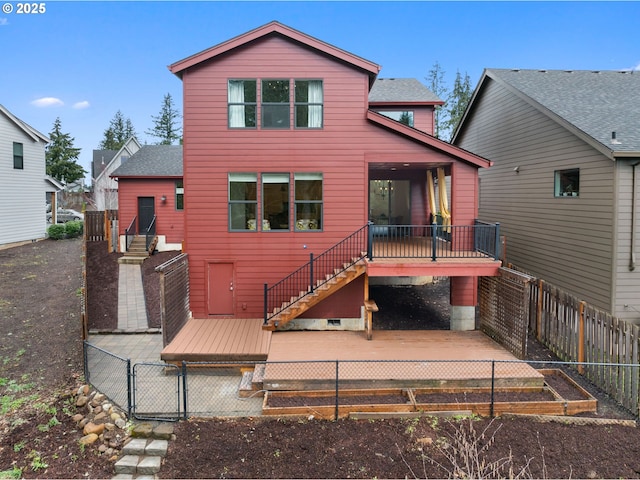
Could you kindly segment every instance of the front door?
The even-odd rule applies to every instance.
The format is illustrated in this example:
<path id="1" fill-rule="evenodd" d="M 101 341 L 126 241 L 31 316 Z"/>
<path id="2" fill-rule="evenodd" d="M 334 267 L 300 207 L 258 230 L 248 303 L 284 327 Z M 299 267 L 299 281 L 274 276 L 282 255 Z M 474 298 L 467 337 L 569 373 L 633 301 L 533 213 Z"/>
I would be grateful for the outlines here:
<path id="1" fill-rule="evenodd" d="M 138 231 L 140 234 L 144 234 L 151 223 L 155 214 L 155 201 L 154 197 L 138 197 Z"/>
<path id="2" fill-rule="evenodd" d="M 234 315 L 234 264 L 231 262 L 212 262 L 208 264 L 208 315 Z"/>

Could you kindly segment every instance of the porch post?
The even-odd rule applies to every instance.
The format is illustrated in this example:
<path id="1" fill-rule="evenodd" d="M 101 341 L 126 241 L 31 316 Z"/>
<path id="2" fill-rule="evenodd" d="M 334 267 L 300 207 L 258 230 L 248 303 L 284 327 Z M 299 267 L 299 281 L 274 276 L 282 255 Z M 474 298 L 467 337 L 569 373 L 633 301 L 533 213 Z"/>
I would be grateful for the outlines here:
<path id="1" fill-rule="evenodd" d="M 373 226 L 373 221 L 369 221 L 367 225 L 367 257 L 369 260 L 373 260 L 373 230 L 375 230 L 371 227 Z"/>
<path id="2" fill-rule="evenodd" d="M 450 277 L 450 329 L 453 331 L 462 331 L 475 330 L 475 322 L 477 298 L 477 277 L 464 276 L 466 277 Z"/>

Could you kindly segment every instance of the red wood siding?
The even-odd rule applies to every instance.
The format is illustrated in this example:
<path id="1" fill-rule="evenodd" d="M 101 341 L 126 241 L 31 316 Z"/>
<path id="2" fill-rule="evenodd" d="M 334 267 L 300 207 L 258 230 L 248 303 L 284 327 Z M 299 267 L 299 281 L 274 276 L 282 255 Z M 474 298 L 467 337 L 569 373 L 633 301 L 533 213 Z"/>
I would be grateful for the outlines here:
<path id="1" fill-rule="evenodd" d="M 310 251 L 317 255 L 365 224 L 368 219 L 368 171 L 374 162 L 381 161 L 449 164 L 456 159 L 367 122 L 368 76 L 363 72 L 310 51 L 278 37 L 270 37 L 184 71 L 184 170 L 185 192 L 185 248 L 190 257 L 190 303 L 195 317 L 207 315 L 207 263 L 213 261 L 235 261 L 235 311 L 244 316 L 263 316 L 263 283 L 273 284 L 308 261 Z M 323 232 L 228 232 L 228 176 L 229 172 L 280 173 L 323 172 Z M 324 128 L 317 130 L 292 130 L 227 129 L 227 81 L 235 78 L 285 78 L 322 79 L 324 90 Z M 353 303 L 341 300 L 332 309 L 332 316 L 351 316 L 356 304 L 362 304 L 362 291 L 354 287 L 341 295 L 353 297 Z M 475 166 L 461 172 L 464 177 L 474 176 Z M 461 218 L 473 217 L 466 207 L 462 209 Z M 461 194 L 475 195 L 475 189 L 466 191 L 463 184 Z M 290 211 L 293 207 L 293 185 L 290 186 Z M 475 200 L 467 200 L 464 205 L 471 206 Z"/>
<path id="2" fill-rule="evenodd" d="M 119 218 L 119 234 L 124 235 L 133 218 L 137 215 L 138 197 L 155 197 L 156 230 L 157 234 L 166 236 L 167 243 L 181 243 L 184 239 L 184 211 L 175 210 L 175 179 L 136 179 L 120 178 L 118 184 Z M 161 198 L 164 194 L 167 198 L 166 203 L 162 203 Z"/>

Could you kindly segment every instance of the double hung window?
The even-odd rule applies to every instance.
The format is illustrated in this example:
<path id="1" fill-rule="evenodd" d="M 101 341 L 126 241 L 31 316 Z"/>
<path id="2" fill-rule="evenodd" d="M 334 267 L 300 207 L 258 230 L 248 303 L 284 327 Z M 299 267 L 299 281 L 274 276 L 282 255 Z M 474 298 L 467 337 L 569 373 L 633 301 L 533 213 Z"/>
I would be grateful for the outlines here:
<path id="1" fill-rule="evenodd" d="M 257 174 L 253 173 L 229 173 L 229 226 L 230 230 L 235 231 L 256 230 L 257 226 L 256 222 L 257 214 Z"/>
<path id="2" fill-rule="evenodd" d="M 262 110 L 262 128 L 288 129 L 290 125 L 290 85 L 289 80 L 262 80 L 262 102 L 261 106 Z"/>
<path id="3" fill-rule="evenodd" d="M 321 80 L 295 80 L 295 128 L 321 128 L 323 120 L 323 86 Z"/>
<path id="4" fill-rule="evenodd" d="M 181 180 L 175 182 L 175 206 L 176 210 L 184 210 L 184 190 L 183 181 Z"/>
<path id="5" fill-rule="evenodd" d="M 257 98 L 256 91 L 256 80 L 229 80 L 228 85 L 228 125 L 232 128 L 256 128 L 256 123 Z"/>

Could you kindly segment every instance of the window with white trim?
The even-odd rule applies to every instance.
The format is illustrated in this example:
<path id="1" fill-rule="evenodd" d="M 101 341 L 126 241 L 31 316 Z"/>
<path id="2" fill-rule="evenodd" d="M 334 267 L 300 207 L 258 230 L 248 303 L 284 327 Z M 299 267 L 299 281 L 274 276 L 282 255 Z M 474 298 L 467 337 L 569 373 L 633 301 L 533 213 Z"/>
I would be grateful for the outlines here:
<path id="1" fill-rule="evenodd" d="M 13 142 L 13 169 L 24 169 L 23 143 Z"/>
<path id="2" fill-rule="evenodd" d="M 554 197 L 574 197 L 579 196 L 579 191 L 580 169 L 568 169 L 566 170 L 556 170 L 554 173 Z"/>

